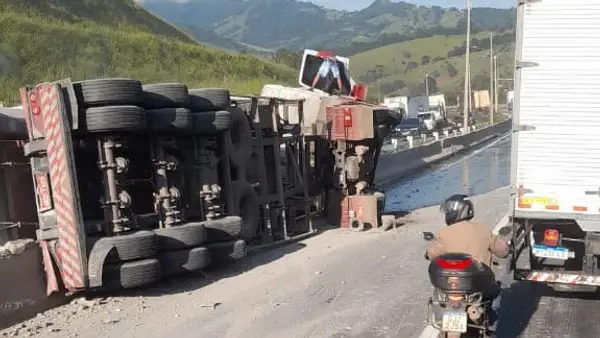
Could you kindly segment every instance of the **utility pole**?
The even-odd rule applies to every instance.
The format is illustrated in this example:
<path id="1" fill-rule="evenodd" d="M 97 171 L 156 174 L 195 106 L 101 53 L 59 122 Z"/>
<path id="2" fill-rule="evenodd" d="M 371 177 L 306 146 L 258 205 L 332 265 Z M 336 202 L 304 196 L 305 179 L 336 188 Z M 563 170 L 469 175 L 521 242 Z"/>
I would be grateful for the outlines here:
<path id="1" fill-rule="evenodd" d="M 380 80 L 383 75 L 383 65 L 376 65 L 375 70 L 377 78 L 378 97 L 378 104 L 382 103 L 381 102 L 381 95 L 380 84 Z"/>
<path id="2" fill-rule="evenodd" d="M 464 100 L 463 119 L 463 123 L 464 133 L 467 133 L 469 130 L 469 116 L 470 88 L 469 84 L 470 76 L 470 46 L 471 24 L 471 0 L 467 0 L 466 8 L 467 20 L 466 50 L 465 59 L 465 69 Z"/>
<path id="3" fill-rule="evenodd" d="M 495 108 L 493 104 L 495 95 L 494 92 L 494 83 L 495 75 L 494 64 L 493 59 L 494 61 L 493 39 L 493 32 L 491 32 L 490 35 L 490 88 L 489 92 L 490 98 L 490 108 L 489 106 L 490 114 L 490 125 L 493 125 L 494 121 L 494 114 L 496 113 Z"/>
<path id="4" fill-rule="evenodd" d="M 429 89 L 428 78 L 428 74 L 426 74 L 425 77 L 425 82 L 426 92 L 426 96 L 429 97 Z"/>
<path id="5" fill-rule="evenodd" d="M 495 55 L 493 59 L 494 61 L 494 86 L 495 90 L 494 99 L 495 97 L 494 104 L 494 111 L 497 112 L 498 112 L 498 89 L 498 85 L 497 70 L 498 72 L 497 65 L 497 56 Z"/>

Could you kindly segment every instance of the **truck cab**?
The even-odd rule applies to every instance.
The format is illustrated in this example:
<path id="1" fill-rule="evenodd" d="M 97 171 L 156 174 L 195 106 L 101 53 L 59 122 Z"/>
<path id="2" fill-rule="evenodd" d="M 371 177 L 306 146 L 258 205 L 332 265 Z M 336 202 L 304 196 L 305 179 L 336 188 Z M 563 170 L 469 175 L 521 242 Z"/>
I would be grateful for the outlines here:
<path id="1" fill-rule="evenodd" d="M 436 117 L 436 113 L 433 111 L 427 111 L 429 112 L 424 112 L 417 114 L 417 119 L 421 120 L 427 131 L 432 131 L 436 129 L 438 121 Z"/>

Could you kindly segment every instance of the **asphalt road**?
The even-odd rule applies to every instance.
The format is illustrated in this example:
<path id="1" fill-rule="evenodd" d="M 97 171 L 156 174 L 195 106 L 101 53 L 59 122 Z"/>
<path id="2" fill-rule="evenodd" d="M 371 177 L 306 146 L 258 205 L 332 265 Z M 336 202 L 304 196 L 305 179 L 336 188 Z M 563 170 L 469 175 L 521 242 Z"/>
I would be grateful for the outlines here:
<path id="1" fill-rule="evenodd" d="M 126 293 L 105 299 L 97 298 L 91 301 L 77 300 L 70 304 L 47 312 L 31 320 L 3 331 L 2 335 L 49 337 L 399 337 L 417 337 L 424 328 L 426 302 L 431 292 L 427 274 L 428 262 L 423 259 L 426 244 L 419 236 L 421 231 L 437 231 L 443 227 L 442 216 L 437 207 L 438 203 L 450 194 L 464 192 L 475 193 L 476 219 L 493 226 L 506 214 L 508 203 L 508 191 L 502 178 L 495 183 L 481 179 L 486 161 L 496 166 L 499 173 L 506 170 L 507 145 L 501 142 L 461 161 L 439 167 L 432 175 L 440 179 L 419 181 L 423 176 L 399 182 L 388 188 L 388 211 L 402 215 L 400 227 L 391 231 L 356 233 L 332 229 L 299 243 L 268 251 L 254 253 L 242 262 L 225 268 L 207 271 L 205 277 L 194 276 L 170 280 L 146 289 Z M 515 337 L 522 333 L 526 337 L 599 337 L 598 323 L 593 316 L 597 304 L 595 300 L 550 297 L 542 287 L 528 284 L 513 284 L 507 292 L 502 301 L 501 337 Z M 418 189 L 408 198 L 404 194 L 411 189 Z M 449 176 L 439 175 L 444 169 Z"/>

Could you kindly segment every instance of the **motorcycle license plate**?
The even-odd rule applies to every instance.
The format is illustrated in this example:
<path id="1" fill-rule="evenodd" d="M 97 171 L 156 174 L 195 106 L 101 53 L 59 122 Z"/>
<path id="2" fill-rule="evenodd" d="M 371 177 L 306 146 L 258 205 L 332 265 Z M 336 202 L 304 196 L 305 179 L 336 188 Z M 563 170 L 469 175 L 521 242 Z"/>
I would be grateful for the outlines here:
<path id="1" fill-rule="evenodd" d="M 547 258 L 565 260 L 569 259 L 570 255 L 569 250 L 565 248 L 557 247 L 549 247 L 541 245 L 533 245 L 532 252 L 534 256 L 542 258 Z"/>
<path id="2" fill-rule="evenodd" d="M 459 332 L 463 333 L 467 332 L 467 313 L 463 311 L 446 311 L 443 313 L 442 332 Z"/>

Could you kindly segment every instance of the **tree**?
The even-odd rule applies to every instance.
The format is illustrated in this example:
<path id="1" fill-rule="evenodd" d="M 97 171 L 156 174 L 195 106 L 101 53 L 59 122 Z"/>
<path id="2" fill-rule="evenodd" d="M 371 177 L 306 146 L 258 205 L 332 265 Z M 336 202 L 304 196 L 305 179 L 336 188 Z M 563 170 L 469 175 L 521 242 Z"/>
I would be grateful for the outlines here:
<path id="1" fill-rule="evenodd" d="M 406 70 L 408 71 L 418 68 L 419 65 L 415 62 L 414 61 L 410 61 L 406 66 Z"/>
<path id="2" fill-rule="evenodd" d="M 421 61 L 421 65 L 426 65 L 430 63 L 431 59 L 429 56 L 425 55 L 426 56 L 422 56 Z"/>
<path id="3" fill-rule="evenodd" d="M 448 63 L 446 67 L 446 71 L 447 70 L 450 77 L 456 77 L 454 76 L 458 75 L 458 70 L 450 63 Z"/>

